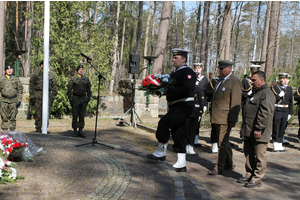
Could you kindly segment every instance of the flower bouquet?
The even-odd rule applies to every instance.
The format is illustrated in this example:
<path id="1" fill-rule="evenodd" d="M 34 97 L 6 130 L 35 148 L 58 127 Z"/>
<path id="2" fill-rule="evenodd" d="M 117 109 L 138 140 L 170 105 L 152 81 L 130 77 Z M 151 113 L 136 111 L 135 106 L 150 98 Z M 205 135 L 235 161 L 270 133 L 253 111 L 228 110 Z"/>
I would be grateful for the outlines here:
<path id="1" fill-rule="evenodd" d="M 165 90 L 165 89 L 170 88 L 175 86 L 175 82 L 177 82 L 168 75 L 170 74 L 163 74 L 165 75 L 157 74 L 155 75 L 147 75 L 145 79 L 142 80 L 142 85 L 137 89 L 142 90 L 144 90 L 146 95 L 148 94 L 161 97 L 163 94 Z"/>
<path id="2" fill-rule="evenodd" d="M 23 178 L 21 177 L 17 177 L 17 172 L 15 168 L 16 164 L 15 163 L 8 160 L 9 156 L 18 156 L 22 155 L 22 150 L 28 146 L 26 142 L 24 141 L 21 143 L 15 139 L 14 139 L 10 136 L 4 133 L 3 132 L 0 136 L 0 183 L 14 182 L 16 178 Z"/>

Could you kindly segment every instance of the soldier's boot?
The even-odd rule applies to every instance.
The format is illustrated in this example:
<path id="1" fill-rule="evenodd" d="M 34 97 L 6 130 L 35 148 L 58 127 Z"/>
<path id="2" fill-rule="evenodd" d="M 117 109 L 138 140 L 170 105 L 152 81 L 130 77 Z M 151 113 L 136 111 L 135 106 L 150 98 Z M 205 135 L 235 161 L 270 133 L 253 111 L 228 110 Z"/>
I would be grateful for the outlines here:
<path id="1" fill-rule="evenodd" d="M 11 133 L 12 132 L 15 131 L 15 128 L 10 128 Z"/>
<path id="2" fill-rule="evenodd" d="M 7 131 L 9 129 L 5 128 L 2 128 L 3 131 Z"/>
<path id="3" fill-rule="evenodd" d="M 86 138 L 85 134 L 82 132 L 83 128 L 79 128 L 79 135 L 77 136 L 84 138 Z"/>
<path id="4" fill-rule="evenodd" d="M 42 133 L 42 132 L 41 128 L 36 128 L 36 132 L 41 133 Z"/>
<path id="5" fill-rule="evenodd" d="M 73 137 L 75 137 L 75 139 L 78 135 L 78 133 L 77 128 L 74 128 L 74 133 Z"/>

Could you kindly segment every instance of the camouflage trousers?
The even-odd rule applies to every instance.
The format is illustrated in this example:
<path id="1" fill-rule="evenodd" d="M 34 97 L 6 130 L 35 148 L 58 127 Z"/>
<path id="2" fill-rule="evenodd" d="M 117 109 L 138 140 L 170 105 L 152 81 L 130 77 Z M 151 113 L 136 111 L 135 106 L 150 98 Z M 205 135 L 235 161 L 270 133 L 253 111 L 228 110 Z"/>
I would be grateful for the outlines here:
<path id="1" fill-rule="evenodd" d="M 16 106 L 16 102 L 11 103 L 3 102 L 1 104 L 0 110 L 2 122 L 1 125 L 2 130 L 5 129 L 15 129 L 16 127 L 16 117 L 18 113 L 18 110 Z"/>
<path id="2" fill-rule="evenodd" d="M 42 110 L 43 104 L 42 99 L 36 99 L 35 102 L 35 112 L 34 116 L 35 122 L 35 127 L 36 129 L 40 129 L 42 126 Z M 49 99 L 49 104 L 48 115 L 47 128 L 49 124 L 49 120 L 51 104 L 50 102 L 51 102 Z"/>
<path id="3" fill-rule="evenodd" d="M 84 119 L 86 112 L 86 110 L 87 102 L 82 100 L 76 100 L 73 102 L 72 113 L 72 117 L 73 115 L 72 122 L 72 127 L 73 129 L 78 128 L 84 128 L 85 122 L 84 123 Z"/>

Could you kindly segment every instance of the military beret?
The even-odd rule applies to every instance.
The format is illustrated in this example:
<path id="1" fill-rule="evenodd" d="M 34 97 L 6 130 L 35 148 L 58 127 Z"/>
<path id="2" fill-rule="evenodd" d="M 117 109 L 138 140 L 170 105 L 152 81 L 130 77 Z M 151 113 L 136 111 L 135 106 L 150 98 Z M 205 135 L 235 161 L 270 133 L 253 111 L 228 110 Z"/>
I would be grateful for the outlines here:
<path id="1" fill-rule="evenodd" d="M 77 72 L 81 67 L 83 70 L 83 66 L 81 65 L 79 65 L 76 70 Z"/>
<path id="2" fill-rule="evenodd" d="M 231 67 L 234 63 L 228 60 L 219 60 L 218 62 L 219 66 L 217 67 L 223 66 L 227 66 Z"/>
<path id="3" fill-rule="evenodd" d="M 265 61 L 250 61 L 250 63 L 252 63 L 254 65 L 261 65 L 265 63 Z"/>
<path id="4" fill-rule="evenodd" d="M 6 67 L 5 65 L 5 70 L 9 69 L 13 69 L 13 66 L 11 65 L 7 65 Z"/>
<path id="5" fill-rule="evenodd" d="M 194 64 L 194 68 L 202 68 L 203 63 L 194 63 L 193 66 Z"/>
<path id="6" fill-rule="evenodd" d="M 252 70 L 259 70 L 261 67 L 261 65 L 251 65 L 248 67 Z"/>
<path id="7" fill-rule="evenodd" d="M 175 48 L 176 49 L 172 49 L 173 56 L 180 55 L 187 57 L 188 51 L 187 50 Z"/>
<path id="8" fill-rule="evenodd" d="M 278 77 L 281 78 L 288 78 L 288 75 L 290 74 L 284 73 L 278 73 Z"/>
<path id="9" fill-rule="evenodd" d="M 39 66 L 43 65 L 43 60 L 42 60 L 39 65 L 41 65 Z"/>

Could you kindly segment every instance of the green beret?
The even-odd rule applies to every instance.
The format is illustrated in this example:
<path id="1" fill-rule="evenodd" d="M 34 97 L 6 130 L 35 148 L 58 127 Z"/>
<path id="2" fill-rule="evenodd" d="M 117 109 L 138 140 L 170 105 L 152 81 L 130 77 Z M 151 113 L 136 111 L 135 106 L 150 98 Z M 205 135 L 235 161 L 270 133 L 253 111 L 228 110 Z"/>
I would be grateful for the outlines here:
<path id="1" fill-rule="evenodd" d="M 219 66 L 217 67 L 222 66 L 227 66 L 231 67 L 234 63 L 228 60 L 219 60 L 218 62 Z"/>

